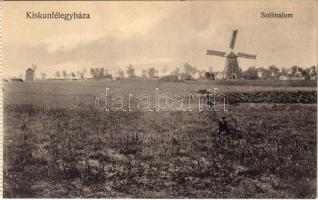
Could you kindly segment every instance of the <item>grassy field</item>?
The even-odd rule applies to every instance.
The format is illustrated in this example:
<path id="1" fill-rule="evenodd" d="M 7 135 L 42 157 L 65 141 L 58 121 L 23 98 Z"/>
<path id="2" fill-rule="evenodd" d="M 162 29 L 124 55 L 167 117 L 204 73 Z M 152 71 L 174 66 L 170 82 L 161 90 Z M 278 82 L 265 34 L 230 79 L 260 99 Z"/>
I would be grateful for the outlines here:
<path id="1" fill-rule="evenodd" d="M 280 90 L 281 91 L 316 90 L 316 87 L 291 87 L 218 85 L 208 82 L 182 82 L 174 83 L 144 80 L 123 80 L 119 81 L 92 81 L 9 83 L 5 85 L 4 146 L 4 197 L 95 197 L 184 198 L 316 198 L 316 117 L 317 111 L 316 104 L 245 104 L 229 105 L 229 111 L 210 112 L 206 111 L 180 112 L 173 111 L 155 112 L 142 112 L 137 110 L 130 112 L 99 112 L 93 107 L 95 96 L 103 92 L 106 88 L 110 88 L 110 95 L 133 93 L 139 94 L 143 93 L 154 94 L 156 88 L 167 95 L 196 93 L 198 90 L 218 88 L 220 92 L 246 92 Z M 231 130 L 237 133 L 228 135 L 217 135 L 219 116 L 226 116 Z"/>
<path id="2" fill-rule="evenodd" d="M 110 89 L 108 93 L 112 96 L 117 94 L 121 95 L 136 94 L 148 94 L 153 97 L 155 94 L 155 89 L 159 87 L 160 93 L 170 96 L 170 97 L 177 94 L 183 95 L 196 94 L 199 90 L 206 89 L 212 89 L 217 88 L 217 93 L 222 94 L 228 92 L 243 92 L 266 91 L 315 91 L 317 87 L 303 87 L 307 84 L 301 81 L 297 85 L 300 87 L 294 87 L 278 86 L 280 85 L 286 85 L 285 81 L 280 81 L 281 84 L 275 83 L 269 84 L 274 81 L 245 81 L 245 86 L 242 86 L 242 81 L 238 81 L 237 86 L 235 81 L 226 82 L 222 81 L 200 81 L 178 82 L 163 82 L 155 80 L 150 80 L 130 79 L 132 80 L 123 79 L 125 80 L 113 81 L 102 80 L 98 81 L 94 80 L 76 81 L 64 81 L 38 82 L 6 83 L 4 95 L 5 95 L 4 104 L 42 104 L 54 107 L 59 107 L 76 108 L 76 105 L 81 104 L 94 104 L 95 98 L 98 94 L 105 93 L 106 88 Z M 259 86 L 252 86 L 260 83 L 264 84 Z"/>

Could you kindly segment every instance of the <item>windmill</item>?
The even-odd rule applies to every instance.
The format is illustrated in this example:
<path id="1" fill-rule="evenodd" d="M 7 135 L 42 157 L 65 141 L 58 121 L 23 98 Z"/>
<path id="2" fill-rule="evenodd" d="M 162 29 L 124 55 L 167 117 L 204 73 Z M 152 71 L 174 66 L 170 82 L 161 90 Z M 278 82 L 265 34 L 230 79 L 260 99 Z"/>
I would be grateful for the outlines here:
<path id="1" fill-rule="evenodd" d="M 216 56 L 225 57 L 226 59 L 224 71 L 225 79 L 236 79 L 241 77 L 241 70 L 239 66 L 237 58 L 239 57 L 243 58 L 252 59 L 256 60 L 256 55 L 249 54 L 243 53 L 238 52 L 237 54 L 233 52 L 237 36 L 238 30 L 234 30 L 232 34 L 232 37 L 230 43 L 230 52 L 226 54 L 226 53 L 221 51 L 207 50 L 207 55 L 211 55 Z"/>
<path id="2" fill-rule="evenodd" d="M 32 64 L 32 68 L 28 68 L 26 71 L 26 79 L 24 80 L 28 81 L 32 81 L 36 79 L 35 73 L 36 65 Z"/>

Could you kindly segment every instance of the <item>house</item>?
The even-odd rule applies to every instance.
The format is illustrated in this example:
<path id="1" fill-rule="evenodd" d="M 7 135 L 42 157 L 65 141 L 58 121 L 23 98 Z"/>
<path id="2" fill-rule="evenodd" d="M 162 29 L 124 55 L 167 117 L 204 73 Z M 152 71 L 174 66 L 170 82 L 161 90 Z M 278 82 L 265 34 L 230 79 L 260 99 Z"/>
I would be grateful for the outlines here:
<path id="1" fill-rule="evenodd" d="M 257 69 L 257 79 L 277 79 L 278 77 L 278 73 L 276 73 L 273 71 L 268 70 L 261 67 L 262 68 Z"/>
<path id="2" fill-rule="evenodd" d="M 281 75 L 279 78 L 279 80 L 288 80 L 288 77 L 284 75 Z"/>
<path id="3" fill-rule="evenodd" d="M 226 79 L 226 73 L 222 72 L 216 72 L 215 75 L 215 80 L 222 80 Z"/>
<path id="4" fill-rule="evenodd" d="M 309 73 L 310 79 L 311 80 L 317 80 L 317 76 L 316 67 L 314 66 L 313 65 L 310 69 Z"/>
<path id="5" fill-rule="evenodd" d="M 196 80 L 200 79 L 201 75 L 200 77 L 200 73 L 201 72 L 197 71 L 193 74 L 193 79 Z"/>
<path id="6" fill-rule="evenodd" d="M 24 81 L 20 78 L 14 78 L 10 79 L 10 82 L 22 82 Z"/>
<path id="7" fill-rule="evenodd" d="M 297 70 L 294 75 L 296 77 L 302 77 L 303 75 L 302 71 L 298 69 Z"/>
<path id="8" fill-rule="evenodd" d="M 298 68 L 294 71 L 294 73 L 292 69 L 289 70 L 287 74 L 287 76 L 288 76 L 290 80 L 305 80 L 306 78 L 304 75 L 304 74 L 301 68 Z"/>
<path id="9" fill-rule="evenodd" d="M 315 76 L 310 76 L 310 80 L 317 80 L 317 75 L 313 75 Z"/>
<path id="10" fill-rule="evenodd" d="M 263 79 L 264 78 L 265 70 L 262 68 L 258 69 L 257 70 L 257 78 L 259 79 Z"/>

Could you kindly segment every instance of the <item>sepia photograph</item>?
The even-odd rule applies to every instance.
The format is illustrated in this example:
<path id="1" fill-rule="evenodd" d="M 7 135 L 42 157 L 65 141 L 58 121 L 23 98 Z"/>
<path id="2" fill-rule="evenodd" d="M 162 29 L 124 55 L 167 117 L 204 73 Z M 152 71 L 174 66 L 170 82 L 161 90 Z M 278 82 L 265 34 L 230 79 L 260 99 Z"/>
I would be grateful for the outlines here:
<path id="1" fill-rule="evenodd" d="M 3 115 L 2 146 L 2 190 L 4 198 L 149 198 L 167 199 L 181 198 L 236 199 L 317 199 L 317 32 L 318 28 L 317 1 L 278 0 L 274 1 L 214 1 L 2 1 L 2 74 Z"/>

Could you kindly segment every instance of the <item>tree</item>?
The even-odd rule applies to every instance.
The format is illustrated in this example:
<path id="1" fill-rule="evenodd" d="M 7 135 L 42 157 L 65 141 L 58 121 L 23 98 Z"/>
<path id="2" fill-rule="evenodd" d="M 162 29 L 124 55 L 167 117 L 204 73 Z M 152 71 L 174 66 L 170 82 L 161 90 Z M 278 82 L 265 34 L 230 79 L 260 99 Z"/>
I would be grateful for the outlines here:
<path id="1" fill-rule="evenodd" d="M 95 68 L 96 78 L 100 72 L 99 68 Z"/>
<path id="2" fill-rule="evenodd" d="M 136 77 L 134 68 L 131 66 L 133 65 L 129 65 L 127 71 L 126 72 L 128 76 L 128 78 L 131 78 Z"/>
<path id="3" fill-rule="evenodd" d="M 65 80 L 67 77 L 67 73 L 64 69 L 62 72 L 62 74 Z"/>
<path id="4" fill-rule="evenodd" d="M 196 68 L 187 63 L 185 63 L 184 66 L 184 71 L 186 75 L 193 77 L 193 76 L 197 70 L 196 69 Z"/>
<path id="5" fill-rule="evenodd" d="M 161 71 L 163 75 L 164 73 L 164 76 L 167 72 L 168 65 L 165 65 L 163 69 Z"/>
<path id="6" fill-rule="evenodd" d="M 251 67 L 250 67 L 245 71 L 243 73 L 243 77 L 246 79 L 257 79 L 257 69 L 253 66 Z"/>
<path id="7" fill-rule="evenodd" d="M 99 72 L 99 76 L 102 77 L 104 76 L 104 72 L 105 72 L 104 68 L 100 68 Z"/>
<path id="8" fill-rule="evenodd" d="M 179 75 L 180 73 L 180 68 L 178 67 L 170 74 L 173 75 Z"/>
<path id="9" fill-rule="evenodd" d="M 147 78 L 147 73 L 145 69 L 142 69 L 142 78 Z"/>
<path id="10" fill-rule="evenodd" d="M 296 65 L 295 65 L 291 67 L 291 75 L 293 76 L 297 76 L 295 77 L 299 76 L 303 76 L 305 73 L 303 68 Z"/>
<path id="11" fill-rule="evenodd" d="M 46 73 L 42 72 L 41 75 L 42 80 L 45 80 L 47 76 Z"/>
<path id="12" fill-rule="evenodd" d="M 60 72 L 58 71 L 56 73 L 55 71 L 55 76 L 58 80 L 60 77 Z"/>
<path id="13" fill-rule="evenodd" d="M 206 71 L 204 70 L 198 70 L 199 75 L 199 79 L 205 79 L 206 78 L 205 73 L 206 75 Z"/>
<path id="14" fill-rule="evenodd" d="M 294 75 L 296 74 L 297 70 L 298 67 L 295 65 L 291 67 L 291 75 L 295 76 Z"/>
<path id="15" fill-rule="evenodd" d="M 205 72 L 205 78 L 208 80 L 214 80 L 214 74 L 211 72 Z"/>
<path id="16" fill-rule="evenodd" d="M 281 73 L 281 75 L 286 76 L 288 75 L 288 70 L 286 68 L 282 68 Z"/>
<path id="17" fill-rule="evenodd" d="M 96 73 L 94 68 L 92 68 L 91 67 L 90 72 L 93 78 L 96 78 Z"/>
<path id="18" fill-rule="evenodd" d="M 299 76 L 300 74 L 299 73 L 303 74 L 301 73 L 303 73 L 303 69 L 302 68 L 297 66 L 298 65 L 295 65 L 291 67 L 291 75 L 294 76 Z"/>
<path id="19" fill-rule="evenodd" d="M 313 79 L 317 76 L 316 68 L 315 66 L 311 66 L 311 67 L 304 69 L 303 68 L 302 75 L 303 76 L 304 76 L 306 80 Z"/>
<path id="20" fill-rule="evenodd" d="M 272 76 L 274 78 L 278 78 L 280 70 L 275 65 L 271 65 L 271 67 L 270 65 L 268 69 L 270 76 Z"/>
<path id="21" fill-rule="evenodd" d="M 148 75 L 151 79 L 152 78 L 156 77 L 156 74 L 159 72 L 157 70 L 153 68 L 149 68 L 148 71 Z"/>
<path id="22" fill-rule="evenodd" d="M 123 70 L 119 69 L 117 73 L 119 78 L 124 78 L 125 77 L 124 72 Z"/>
<path id="23" fill-rule="evenodd" d="M 316 80 L 317 80 L 317 67 L 314 65 L 310 67 L 309 70 L 308 75 L 309 73 L 309 79 Z"/>
<path id="24" fill-rule="evenodd" d="M 310 68 L 308 68 L 302 71 L 302 76 L 304 76 L 306 80 L 309 80 L 310 78 Z"/>
<path id="25" fill-rule="evenodd" d="M 310 76 L 317 76 L 317 74 L 316 65 L 315 67 L 314 65 L 310 67 Z"/>

